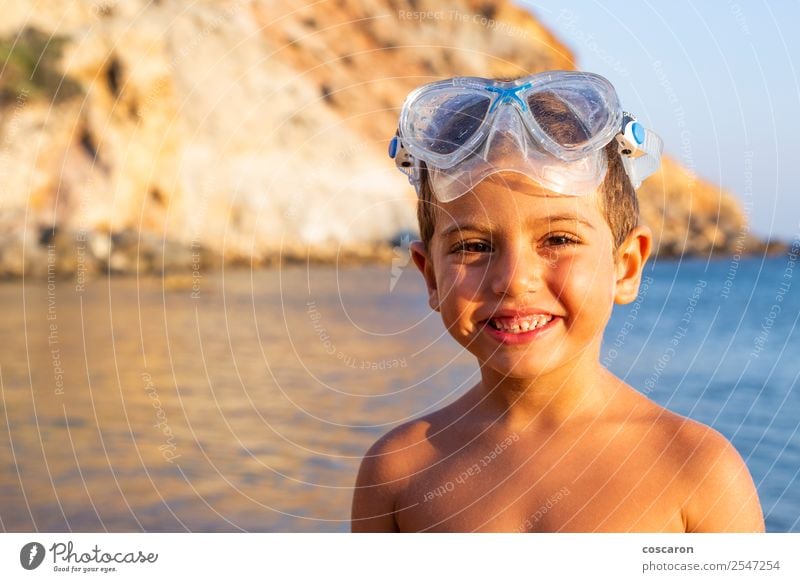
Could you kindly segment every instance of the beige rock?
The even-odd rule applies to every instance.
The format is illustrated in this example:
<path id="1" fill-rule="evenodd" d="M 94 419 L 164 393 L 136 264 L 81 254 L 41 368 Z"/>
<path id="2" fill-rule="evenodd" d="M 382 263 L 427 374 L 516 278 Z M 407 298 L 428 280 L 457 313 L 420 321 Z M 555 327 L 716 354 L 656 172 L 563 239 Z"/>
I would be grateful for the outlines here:
<path id="1" fill-rule="evenodd" d="M 28 27 L 59 39 L 57 64 L 64 80 L 79 90 L 62 98 L 43 99 L 31 93 L 4 105 L 0 117 L 0 176 L 3 180 L 0 225 L 17 233 L 2 255 L 4 273 L 34 272 L 41 257 L 26 246 L 25 265 L 18 255 L 43 225 L 56 225 L 65 240 L 84 239 L 91 247 L 92 268 L 120 271 L 192 269 L 192 249 L 203 249 L 205 263 L 273 264 L 278 256 L 323 260 L 366 260 L 390 256 L 392 236 L 416 228 L 414 192 L 384 154 L 405 94 L 422 82 L 457 74 L 511 76 L 574 65 L 572 54 L 528 13 L 508 1 L 454 0 L 446 3 L 429 1 L 346 0 L 302 7 L 288 0 L 202 0 L 190 3 L 141 0 L 40 0 L 33 12 L 23 3 L 4 2 L 0 35 L 13 42 Z M 642 220 L 654 229 L 662 253 L 730 247 L 741 229 L 745 217 L 731 196 L 667 160 L 663 169 L 641 191 Z M 696 216 L 712 217 L 721 228 L 692 229 Z M 77 262 L 64 259 L 63 270 Z"/>

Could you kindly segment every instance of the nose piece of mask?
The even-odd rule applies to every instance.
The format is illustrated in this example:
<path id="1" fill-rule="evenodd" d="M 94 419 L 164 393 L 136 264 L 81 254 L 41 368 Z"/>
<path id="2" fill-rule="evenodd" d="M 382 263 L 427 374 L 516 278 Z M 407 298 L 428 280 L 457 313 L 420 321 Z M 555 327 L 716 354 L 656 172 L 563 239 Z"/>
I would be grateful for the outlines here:
<path id="1" fill-rule="evenodd" d="M 527 131 L 521 118 L 515 107 L 509 104 L 503 104 L 492 121 L 492 126 L 481 152 L 482 157 L 489 162 L 493 158 L 497 159 L 513 151 L 524 158 L 528 155 L 530 146 L 527 136 Z"/>

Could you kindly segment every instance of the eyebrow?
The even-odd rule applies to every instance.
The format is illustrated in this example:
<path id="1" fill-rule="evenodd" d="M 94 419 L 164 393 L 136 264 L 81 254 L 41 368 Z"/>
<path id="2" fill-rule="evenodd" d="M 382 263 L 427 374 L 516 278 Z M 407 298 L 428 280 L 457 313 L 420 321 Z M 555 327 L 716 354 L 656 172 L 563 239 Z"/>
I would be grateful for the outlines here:
<path id="1" fill-rule="evenodd" d="M 556 222 L 562 222 L 566 221 L 573 222 L 577 222 L 582 224 L 595 231 L 595 227 L 591 223 L 584 219 L 577 216 L 571 215 L 560 215 L 553 215 L 541 218 L 536 220 L 535 222 L 547 222 L 551 223 Z"/>
<path id="2" fill-rule="evenodd" d="M 442 234 L 443 237 L 446 237 L 450 235 L 455 232 L 462 231 L 468 231 L 491 232 L 491 228 L 486 225 L 480 224 L 471 224 L 473 223 L 461 224 L 455 223 L 446 228 Z"/>
<path id="3" fill-rule="evenodd" d="M 571 215 L 552 215 L 536 219 L 534 222 L 539 223 L 545 222 L 549 223 L 562 222 L 577 222 L 584 225 L 592 230 L 596 230 L 594 226 L 589 222 L 579 217 Z M 444 230 L 441 236 L 446 237 L 455 232 L 462 231 L 468 231 L 491 232 L 492 229 L 486 225 L 475 223 L 468 223 L 464 224 L 453 224 Z"/>

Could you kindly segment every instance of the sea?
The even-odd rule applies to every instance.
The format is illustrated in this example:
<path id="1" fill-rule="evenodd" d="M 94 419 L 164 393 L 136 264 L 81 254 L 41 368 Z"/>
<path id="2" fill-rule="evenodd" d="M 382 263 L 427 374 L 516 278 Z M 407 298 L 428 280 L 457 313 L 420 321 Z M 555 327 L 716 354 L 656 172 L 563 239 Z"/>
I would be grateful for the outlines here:
<path id="1" fill-rule="evenodd" d="M 0 406 L 0 527 L 1 531 L 96 532 L 348 532 L 352 490 L 360 460 L 372 441 L 396 425 L 451 402 L 477 381 L 477 364 L 446 333 L 438 314 L 428 309 L 423 281 L 413 265 L 398 255 L 390 265 L 285 265 L 267 270 L 226 270 L 166 278 L 98 276 L 88 281 L 54 279 L 0 282 Z M 796 253 L 779 257 L 658 260 L 648 263 L 636 301 L 616 307 L 603 341 L 602 362 L 616 374 L 667 408 L 714 427 L 732 441 L 752 473 L 770 532 L 800 532 L 800 330 L 800 266 Z"/>

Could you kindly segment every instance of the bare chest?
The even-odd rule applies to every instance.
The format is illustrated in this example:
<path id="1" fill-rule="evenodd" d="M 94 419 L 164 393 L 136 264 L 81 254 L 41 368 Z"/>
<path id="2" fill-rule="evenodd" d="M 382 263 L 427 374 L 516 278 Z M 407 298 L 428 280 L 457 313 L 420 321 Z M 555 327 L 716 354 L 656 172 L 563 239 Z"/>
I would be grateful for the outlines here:
<path id="1" fill-rule="evenodd" d="M 430 460 L 418 470 L 396 503 L 396 517 L 402 531 L 501 532 L 681 532 L 685 529 L 681 516 L 682 493 L 674 475 L 665 464 L 642 451 L 634 453 L 614 449 L 584 450 L 579 454 L 565 453 L 557 448 L 542 447 L 534 449 L 512 441 L 508 446 L 471 448 Z"/>

